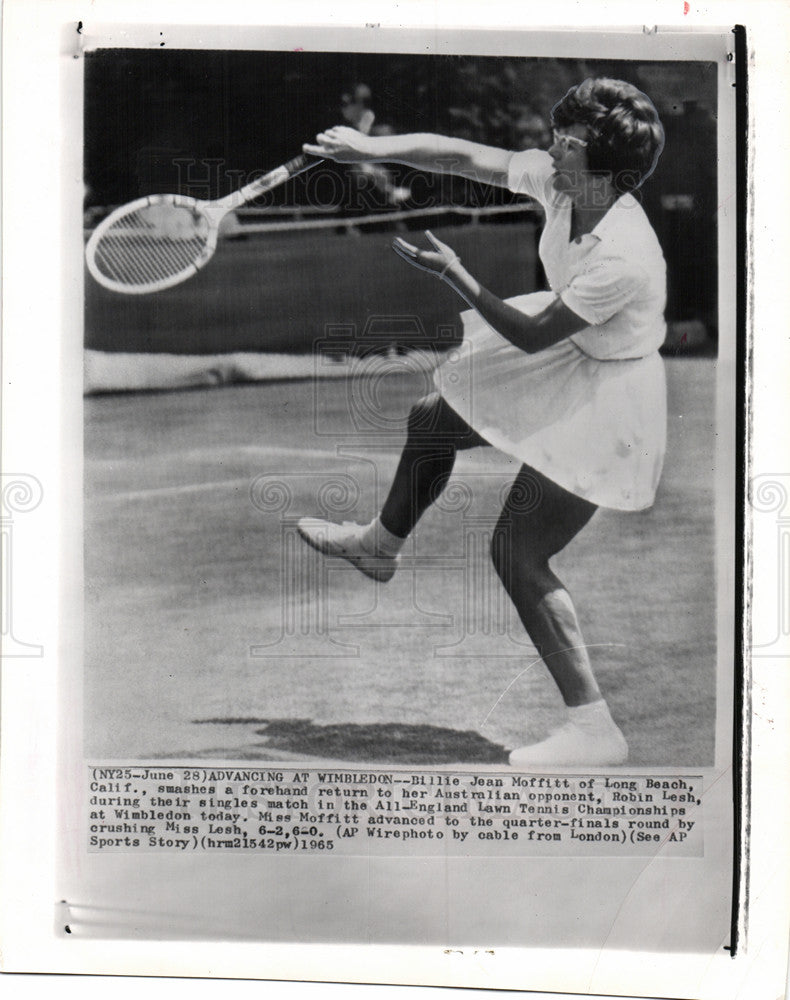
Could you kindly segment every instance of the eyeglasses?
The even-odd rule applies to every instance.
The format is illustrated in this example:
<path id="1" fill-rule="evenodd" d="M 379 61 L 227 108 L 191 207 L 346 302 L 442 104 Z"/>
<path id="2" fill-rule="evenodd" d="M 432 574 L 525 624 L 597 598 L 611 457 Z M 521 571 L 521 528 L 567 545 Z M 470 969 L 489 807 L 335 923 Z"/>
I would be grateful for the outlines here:
<path id="1" fill-rule="evenodd" d="M 580 139 L 574 136 L 560 133 L 555 128 L 553 131 L 553 143 L 560 145 L 563 151 L 568 152 L 574 146 L 585 149 L 588 145 L 588 141 Z"/>

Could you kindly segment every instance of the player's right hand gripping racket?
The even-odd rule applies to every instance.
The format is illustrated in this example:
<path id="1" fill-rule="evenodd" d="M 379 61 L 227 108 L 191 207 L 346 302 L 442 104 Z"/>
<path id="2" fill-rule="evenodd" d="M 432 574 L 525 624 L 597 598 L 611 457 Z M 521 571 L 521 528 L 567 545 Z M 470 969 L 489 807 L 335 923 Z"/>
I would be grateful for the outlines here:
<path id="1" fill-rule="evenodd" d="M 117 208 L 93 231 L 86 248 L 86 261 L 89 271 L 98 283 L 112 291 L 127 294 L 145 294 L 170 288 L 188 279 L 209 262 L 216 249 L 220 222 L 229 212 L 322 162 L 321 158 L 302 154 L 224 198 L 213 201 L 200 201 L 190 197 L 170 194 L 147 196 Z M 375 121 L 374 113 L 368 109 L 363 113 L 357 126 L 358 131 L 368 134 Z"/>
<path id="2" fill-rule="evenodd" d="M 98 283 L 115 292 L 130 294 L 145 294 L 169 288 L 188 279 L 207 264 L 215 252 L 220 223 L 227 213 L 322 162 L 320 158 L 302 154 L 224 198 L 213 201 L 200 201 L 190 197 L 172 194 L 153 195 L 138 199 L 114 210 L 93 232 L 86 247 L 86 260 L 89 271 Z"/>

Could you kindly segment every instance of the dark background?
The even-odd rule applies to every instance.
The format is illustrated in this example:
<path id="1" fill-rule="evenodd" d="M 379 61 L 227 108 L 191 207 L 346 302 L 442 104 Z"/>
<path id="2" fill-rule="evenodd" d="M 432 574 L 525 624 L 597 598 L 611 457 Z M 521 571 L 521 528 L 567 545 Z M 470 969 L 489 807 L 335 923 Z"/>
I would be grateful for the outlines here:
<path id="1" fill-rule="evenodd" d="M 716 183 L 716 67 L 713 63 L 616 61 L 378 54 L 137 50 L 112 49 L 88 54 L 85 72 L 85 148 L 86 226 L 92 226 L 112 206 L 155 192 L 184 192 L 200 198 L 217 198 L 300 152 L 301 144 L 332 123 L 342 122 L 342 98 L 364 82 L 377 124 L 398 132 L 436 131 L 512 149 L 547 147 L 550 109 L 571 86 L 590 75 L 610 75 L 636 84 L 655 102 L 666 131 L 667 144 L 654 174 L 639 194 L 663 247 L 669 266 L 668 349 L 683 352 L 691 326 L 710 349 L 717 334 Z M 373 317 L 409 315 L 418 333 L 395 339 L 401 347 L 432 338 L 435 327 L 457 322 L 458 300 L 400 269 L 389 251 L 392 227 L 378 224 L 354 239 L 341 230 L 248 238 L 244 247 L 221 246 L 212 264 L 184 286 L 145 297 L 117 296 L 86 278 L 86 342 L 89 347 L 111 350 L 202 352 L 240 350 L 311 350 L 329 324 L 350 324 L 362 342 Z M 543 284 L 534 251 L 535 223 L 518 214 L 449 236 L 481 280 L 501 295 L 518 294 Z M 353 170 L 329 163 L 274 191 L 259 205 L 340 207 L 338 217 L 384 212 L 386 206 L 355 198 Z M 441 204 L 489 205 L 523 200 L 505 191 L 426 175 L 416 181 L 410 174 L 415 198 L 403 208 Z M 452 226 L 455 218 L 416 220 L 412 228 Z M 405 180 L 406 168 L 394 167 L 393 182 Z"/>

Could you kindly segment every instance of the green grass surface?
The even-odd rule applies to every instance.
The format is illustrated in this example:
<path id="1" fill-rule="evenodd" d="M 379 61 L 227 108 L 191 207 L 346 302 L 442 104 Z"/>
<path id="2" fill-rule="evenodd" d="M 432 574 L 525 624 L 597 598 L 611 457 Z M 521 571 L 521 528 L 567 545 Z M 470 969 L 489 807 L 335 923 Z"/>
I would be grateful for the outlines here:
<path id="1" fill-rule="evenodd" d="M 433 508 L 423 519 L 394 581 L 381 586 L 303 546 L 293 533 L 296 517 L 326 508 L 339 518 L 370 518 L 389 482 L 403 436 L 401 422 L 411 402 L 425 390 L 423 376 L 395 376 L 368 387 L 336 381 L 268 384 L 157 395 L 110 396 L 86 400 L 86 753 L 93 758 L 216 757 L 226 759 L 324 759 L 388 763 L 503 763 L 508 749 L 542 737 L 563 719 L 560 697 L 509 608 L 489 563 L 486 540 L 516 466 L 491 448 L 460 456 L 445 507 L 467 486 L 472 504 L 467 510 Z M 649 512 L 629 514 L 601 511 L 554 563 L 573 595 L 601 685 L 630 743 L 632 766 L 696 766 L 712 763 L 715 714 L 715 600 L 713 534 L 714 362 L 707 360 L 667 361 L 670 401 L 668 458 L 657 502 Z M 374 389 L 378 427 L 354 418 L 359 394 Z"/>

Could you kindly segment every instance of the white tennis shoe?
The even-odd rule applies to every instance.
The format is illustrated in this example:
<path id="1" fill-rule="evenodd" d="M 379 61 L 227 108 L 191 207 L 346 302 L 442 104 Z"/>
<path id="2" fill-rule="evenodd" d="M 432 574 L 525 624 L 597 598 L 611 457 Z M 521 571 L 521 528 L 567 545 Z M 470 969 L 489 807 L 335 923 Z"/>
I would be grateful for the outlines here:
<path id="1" fill-rule="evenodd" d="M 544 741 L 515 750 L 509 755 L 509 764 L 516 769 L 528 769 L 539 766 L 611 766 L 625 763 L 628 756 L 628 745 L 620 729 L 613 723 L 593 732 L 570 721 L 556 731 Z"/>
<path id="2" fill-rule="evenodd" d="M 379 554 L 365 546 L 365 536 L 370 532 L 370 526 L 351 522 L 339 524 L 315 517 L 306 517 L 299 520 L 297 530 L 301 538 L 308 544 L 323 554 L 343 558 L 365 575 L 379 582 L 387 582 L 392 578 L 400 560 L 400 554 L 392 556 Z"/>

